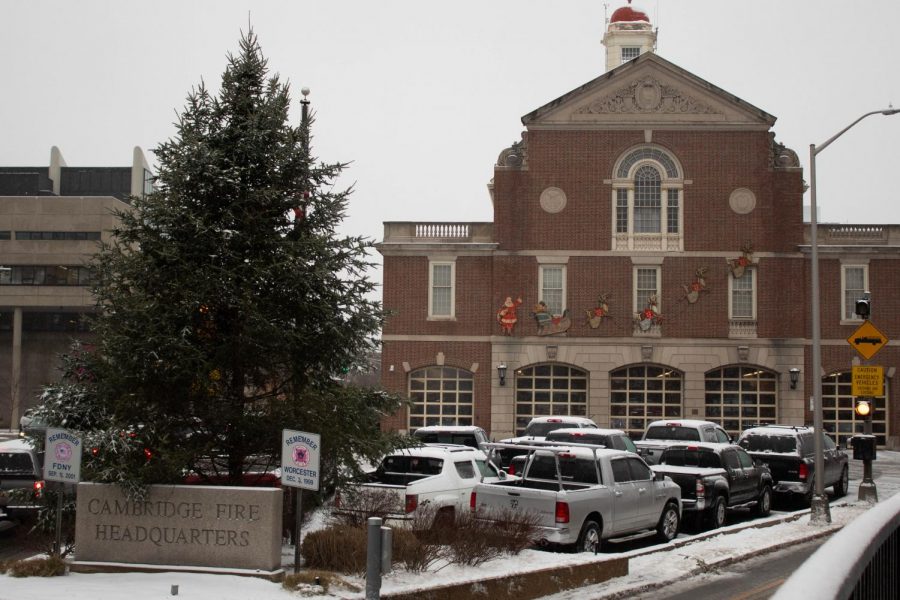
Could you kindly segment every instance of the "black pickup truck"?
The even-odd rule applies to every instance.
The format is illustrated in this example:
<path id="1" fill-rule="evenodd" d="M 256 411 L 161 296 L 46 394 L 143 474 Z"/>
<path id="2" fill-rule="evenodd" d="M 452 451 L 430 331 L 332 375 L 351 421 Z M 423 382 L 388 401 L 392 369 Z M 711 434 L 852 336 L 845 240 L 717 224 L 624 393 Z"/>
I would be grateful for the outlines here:
<path id="1" fill-rule="evenodd" d="M 771 509 L 773 479 L 768 467 L 759 461 L 755 461 L 741 448 L 730 444 L 702 443 L 670 445 L 661 455 L 659 464 L 650 466 L 653 471 L 670 477 L 682 489 L 682 507 L 686 522 L 692 513 L 698 526 L 721 527 L 724 523 L 727 509 L 752 508 L 757 516 L 767 516 Z"/>
<path id="2" fill-rule="evenodd" d="M 754 458 L 764 463 L 770 468 L 774 481 L 773 490 L 777 497 L 793 497 L 801 499 L 808 506 L 815 488 L 814 429 L 812 427 L 768 425 L 748 429 L 742 433 L 738 444 Z M 822 434 L 824 472 L 823 487 L 832 486 L 836 498 L 847 494 L 849 481 L 848 456 L 829 436 Z"/>

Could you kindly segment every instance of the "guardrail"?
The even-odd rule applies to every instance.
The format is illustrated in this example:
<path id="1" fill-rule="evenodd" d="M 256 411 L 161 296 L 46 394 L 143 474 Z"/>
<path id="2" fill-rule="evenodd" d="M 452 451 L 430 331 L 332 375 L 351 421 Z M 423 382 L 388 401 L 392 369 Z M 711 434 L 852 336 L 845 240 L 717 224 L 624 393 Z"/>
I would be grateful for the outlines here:
<path id="1" fill-rule="evenodd" d="M 824 544 L 782 585 L 774 596 L 772 600 L 795 600 L 799 598 L 814 598 L 818 600 L 844 599 L 863 600 L 896 599 L 900 585 L 900 493 L 891 498 L 876 505 L 847 525 Z"/>

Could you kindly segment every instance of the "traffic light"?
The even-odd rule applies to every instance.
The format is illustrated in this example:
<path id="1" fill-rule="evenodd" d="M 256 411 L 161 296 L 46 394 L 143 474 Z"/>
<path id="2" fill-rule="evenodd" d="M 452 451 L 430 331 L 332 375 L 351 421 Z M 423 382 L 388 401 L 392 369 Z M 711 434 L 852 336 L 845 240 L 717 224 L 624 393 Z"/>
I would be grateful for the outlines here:
<path id="1" fill-rule="evenodd" d="M 858 417 L 867 418 L 870 416 L 872 408 L 869 399 L 857 399 L 855 406 L 855 412 Z"/>
<path id="2" fill-rule="evenodd" d="M 865 320 L 869 319 L 871 312 L 871 308 L 869 295 L 870 294 L 866 293 L 863 298 L 856 300 L 855 305 L 855 314 L 859 316 L 861 319 Z"/>

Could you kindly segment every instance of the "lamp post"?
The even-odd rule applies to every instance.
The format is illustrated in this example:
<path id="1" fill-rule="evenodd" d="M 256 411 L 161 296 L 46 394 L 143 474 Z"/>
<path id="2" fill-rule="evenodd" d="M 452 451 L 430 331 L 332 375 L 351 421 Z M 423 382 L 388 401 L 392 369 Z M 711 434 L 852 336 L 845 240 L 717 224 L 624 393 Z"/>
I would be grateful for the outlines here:
<path id="1" fill-rule="evenodd" d="M 866 117 L 877 114 L 889 116 L 899 113 L 900 109 L 890 108 L 874 111 L 863 114 L 849 125 L 818 146 L 810 143 L 810 190 L 811 206 L 810 215 L 811 267 L 811 308 L 812 354 L 813 408 L 814 416 L 815 488 L 811 503 L 811 523 L 831 523 L 830 510 L 824 490 L 824 478 L 820 475 L 824 472 L 823 441 L 822 437 L 823 427 L 821 368 L 821 346 L 819 296 L 819 277 L 817 225 L 816 178 L 815 157 L 842 135 Z"/>

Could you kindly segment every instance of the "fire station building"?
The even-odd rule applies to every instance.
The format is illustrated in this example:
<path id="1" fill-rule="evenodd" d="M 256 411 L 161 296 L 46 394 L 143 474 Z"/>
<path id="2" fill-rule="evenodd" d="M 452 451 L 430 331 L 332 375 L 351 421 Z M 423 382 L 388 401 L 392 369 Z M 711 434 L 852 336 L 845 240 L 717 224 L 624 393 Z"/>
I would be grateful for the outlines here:
<path id="1" fill-rule="evenodd" d="M 387 222 L 378 247 L 384 258 L 384 306 L 393 313 L 383 329 L 382 385 L 409 398 L 409 408 L 386 419 L 385 426 L 403 431 L 434 424 L 481 426 L 497 439 L 521 432 L 532 416 L 579 415 L 638 437 L 650 421 L 671 417 L 716 421 L 734 436 L 752 424 L 812 424 L 813 377 L 822 378 L 824 425 L 841 444 L 862 428 L 853 411 L 851 367 L 862 364 L 884 366 L 884 395 L 876 398 L 872 427 L 880 446 L 900 448 L 897 392 L 891 384 L 900 349 L 889 342 L 868 361 L 847 341 L 864 322 L 854 312 L 855 301 L 870 291 L 878 308 L 873 320 L 888 339 L 900 338 L 900 311 L 886 300 L 896 296 L 900 266 L 900 226 L 818 226 L 822 366 L 811 365 L 810 226 L 803 220 L 804 175 L 796 153 L 777 142 L 774 116 L 654 54 L 656 35 L 646 15 L 628 6 L 613 12 L 605 37 L 608 72 L 524 115 L 522 139 L 500 153 L 490 185 L 493 222 Z"/>

